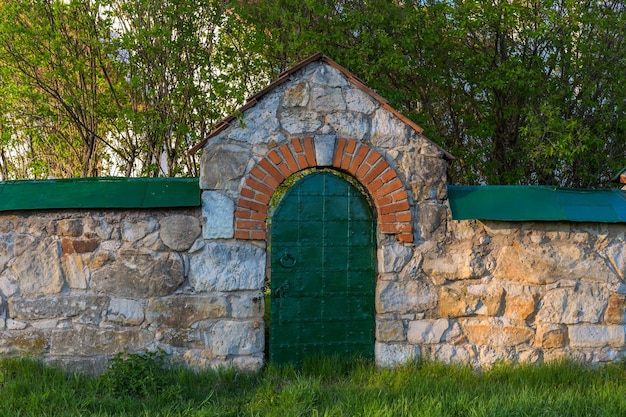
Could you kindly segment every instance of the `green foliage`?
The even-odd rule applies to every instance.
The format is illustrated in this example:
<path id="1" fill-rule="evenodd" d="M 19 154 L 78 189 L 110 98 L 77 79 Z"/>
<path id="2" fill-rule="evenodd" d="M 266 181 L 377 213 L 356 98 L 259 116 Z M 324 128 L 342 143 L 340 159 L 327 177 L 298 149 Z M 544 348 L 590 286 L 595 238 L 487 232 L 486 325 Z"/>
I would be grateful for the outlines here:
<path id="1" fill-rule="evenodd" d="M 504 415 L 545 416 L 617 416 L 626 414 L 626 368 L 622 362 L 593 368 L 566 361 L 540 365 L 511 365 L 500 363 L 486 371 L 476 371 L 466 366 L 424 362 L 417 362 L 391 369 L 376 368 L 372 363 L 364 360 L 343 360 L 336 358 L 311 358 L 305 362 L 302 369 L 269 366 L 254 375 L 231 370 L 195 372 L 174 367 L 162 368 L 164 356 L 158 352 L 154 354 L 119 356 L 108 373 L 94 378 L 77 375 L 68 375 L 58 369 L 45 367 L 36 361 L 21 359 L 0 359 L 0 415 L 48 416 L 67 415 L 113 416 L 313 416 L 500 416 Z M 120 382 L 112 382 L 113 377 L 120 378 Z"/>
<path id="2" fill-rule="evenodd" d="M 169 380 L 169 373 L 166 368 L 166 361 L 167 357 L 163 351 L 159 350 L 154 352 L 134 353 L 119 353 L 112 360 L 111 366 L 109 370 L 101 376 L 102 387 L 110 394 L 127 396 L 139 398 L 145 398 L 151 396 L 156 396 L 165 391 L 172 381 Z"/>
<path id="3" fill-rule="evenodd" d="M 322 51 L 349 69 L 398 109 L 425 129 L 425 134 L 458 158 L 450 164 L 449 175 L 452 183 L 541 184 L 581 187 L 604 185 L 626 162 L 626 141 L 624 137 L 626 70 L 626 15 L 621 1 L 591 2 L 542 0 L 537 2 L 515 1 L 375 1 L 346 0 L 341 2 L 280 0 L 243 2 L 241 15 L 258 28 L 260 51 L 276 69 L 284 69 L 314 51 Z"/>

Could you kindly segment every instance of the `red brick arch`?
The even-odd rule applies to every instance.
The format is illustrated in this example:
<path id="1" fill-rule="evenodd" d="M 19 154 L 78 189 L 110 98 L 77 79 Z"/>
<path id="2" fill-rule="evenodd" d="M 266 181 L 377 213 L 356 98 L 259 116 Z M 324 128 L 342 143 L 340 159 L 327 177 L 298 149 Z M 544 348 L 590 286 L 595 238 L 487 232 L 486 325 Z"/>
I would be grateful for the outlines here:
<path id="1" fill-rule="evenodd" d="M 413 242 L 412 216 L 406 190 L 394 170 L 386 161 L 381 153 L 365 144 L 352 139 L 339 138 L 336 142 L 332 167 L 351 174 L 366 188 L 375 205 L 378 218 L 379 231 L 384 234 L 394 234 L 401 242 Z M 302 170 L 318 166 L 312 138 L 295 138 L 271 151 L 253 167 L 247 176 L 241 190 L 235 213 L 235 239 L 266 240 L 266 223 L 270 199 L 277 188 L 287 177 Z"/>

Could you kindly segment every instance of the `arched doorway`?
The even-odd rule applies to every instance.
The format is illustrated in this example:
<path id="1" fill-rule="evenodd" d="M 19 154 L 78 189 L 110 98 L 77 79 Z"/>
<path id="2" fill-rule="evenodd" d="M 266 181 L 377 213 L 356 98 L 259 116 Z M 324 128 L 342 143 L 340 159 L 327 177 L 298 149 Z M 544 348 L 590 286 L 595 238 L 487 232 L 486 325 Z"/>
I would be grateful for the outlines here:
<path id="1" fill-rule="evenodd" d="M 374 357 L 374 333 L 376 262 L 376 231 L 375 218 L 366 197 L 354 185 L 332 172 L 320 171 L 306 176 L 295 183 L 279 202 L 272 218 L 270 236 L 271 301 L 269 341 L 269 360 L 273 363 L 298 363 L 307 355 L 354 355 Z"/>

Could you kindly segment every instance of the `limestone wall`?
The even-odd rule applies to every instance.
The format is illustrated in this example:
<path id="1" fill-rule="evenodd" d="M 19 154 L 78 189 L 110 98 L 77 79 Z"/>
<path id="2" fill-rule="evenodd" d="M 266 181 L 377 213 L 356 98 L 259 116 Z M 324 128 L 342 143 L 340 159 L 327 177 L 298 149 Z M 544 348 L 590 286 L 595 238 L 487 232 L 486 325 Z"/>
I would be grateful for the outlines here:
<path id="1" fill-rule="evenodd" d="M 393 364 L 413 354 L 446 362 L 457 361 L 477 366 L 488 366 L 497 361 L 529 362 L 546 361 L 566 357 L 590 363 L 607 362 L 626 358 L 626 247 L 625 243 L 626 225 L 559 223 L 512 223 L 469 221 L 454 221 L 442 214 L 443 221 L 437 221 L 434 235 L 439 238 L 416 245 L 414 252 L 407 246 L 393 244 L 382 247 L 381 267 L 383 271 L 377 293 L 377 327 L 378 361 L 384 364 Z"/>
<path id="2" fill-rule="evenodd" d="M 258 292 L 250 291 L 231 294 L 226 287 L 213 288 L 211 293 L 206 293 L 207 283 L 190 277 L 190 272 L 205 253 L 200 240 L 202 217 L 199 209 L 182 209 L 107 211 L 24 212 L 0 213 L 0 355 L 24 355 L 37 357 L 75 369 L 101 372 L 114 354 L 126 350 L 131 352 L 162 349 L 192 366 L 216 366 L 228 360 L 244 367 L 261 361 L 263 341 L 241 334 L 249 328 L 260 328 L 261 306 L 255 308 Z M 242 350 L 247 354 L 257 354 L 257 358 L 237 359 Z"/>

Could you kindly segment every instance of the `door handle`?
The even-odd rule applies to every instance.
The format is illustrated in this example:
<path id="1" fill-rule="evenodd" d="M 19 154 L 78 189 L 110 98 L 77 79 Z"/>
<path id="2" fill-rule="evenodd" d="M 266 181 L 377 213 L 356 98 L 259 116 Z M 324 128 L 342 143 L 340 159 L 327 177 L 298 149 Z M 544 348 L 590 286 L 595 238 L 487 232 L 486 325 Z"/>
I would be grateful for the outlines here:
<path id="1" fill-rule="evenodd" d="M 297 261 L 292 255 L 287 253 L 288 254 L 283 255 L 279 260 L 280 264 L 285 268 L 291 268 L 295 266 L 297 262 Z"/>
<path id="2" fill-rule="evenodd" d="M 273 289 L 272 294 L 273 298 L 282 298 L 285 294 L 287 290 L 289 287 L 289 282 L 286 282 L 274 290 Z"/>

